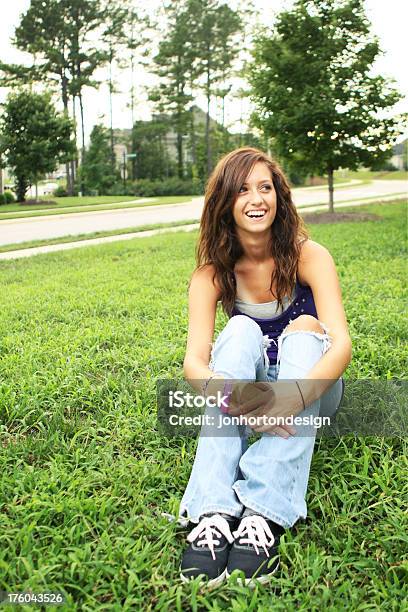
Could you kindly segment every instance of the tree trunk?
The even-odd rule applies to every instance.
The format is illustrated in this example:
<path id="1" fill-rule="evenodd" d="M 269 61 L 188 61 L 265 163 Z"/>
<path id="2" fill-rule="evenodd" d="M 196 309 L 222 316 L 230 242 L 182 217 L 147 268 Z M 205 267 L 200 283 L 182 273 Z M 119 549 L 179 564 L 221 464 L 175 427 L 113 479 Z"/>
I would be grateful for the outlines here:
<path id="1" fill-rule="evenodd" d="M 111 157 L 111 161 L 112 173 L 114 173 L 115 167 L 114 139 L 113 124 L 113 93 L 112 70 L 112 66 L 113 56 L 112 51 L 110 51 L 109 68 L 109 97 L 110 119 L 110 139 Z"/>
<path id="2" fill-rule="evenodd" d="M 3 194 L 4 192 L 4 186 L 3 173 L 2 160 L 0 156 L 0 194 Z"/>
<path id="3" fill-rule="evenodd" d="M 81 140 L 82 138 L 81 147 L 81 167 L 84 163 L 85 153 L 85 143 L 84 120 L 84 114 L 83 105 L 82 92 L 80 88 L 78 97 L 80 106 L 81 128 Z M 83 196 L 84 194 L 84 183 L 82 173 L 81 174 L 81 182 L 80 189 Z"/>
<path id="4" fill-rule="evenodd" d="M 178 125 L 177 132 L 177 162 L 178 176 L 181 180 L 183 177 L 183 139 L 180 128 L 180 125 Z"/>
<path id="5" fill-rule="evenodd" d="M 135 133 L 134 125 L 132 126 L 131 139 L 131 152 L 134 153 L 138 154 L 136 138 Z M 131 162 L 132 174 L 132 181 L 137 180 L 138 176 L 137 177 L 138 174 L 136 162 L 136 158 L 132 158 Z"/>
<path id="6" fill-rule="evenodd" d="M 64 73 L 61 76 L 61 82 L 62 98 L 64 110 L 64 114 L 69 118 L 68 101 L 68 90 L 67 92 L 68 84 L 68 80 Z M 66 187 L 68 195 L 73 196 L 73 182 L 71 172 L 70 163 L 69 161 L 65 163 L 66 177 Z"/>
<path id="7" fill-rule="evenodd" d="M 70 166 L 71 185 L 72 187 L 70 196 L 74 194 L 75 186 L 75 182 L 78 171 L 78 155 L 76 150 L 75 158 L 69 162 Z M 76 107 L 76 98 L 74 94 L 72 97 L 72 117 L 74 122 L 75 138 L 75 143 L 77 140 L 77 135 L 76 130 L 77 130 Z"/>
<path id="8" fill-rule="evenodd" d="M 134 91 L 135 90 L 134 85 L 134 58 L 133 51 L 132 49 L 131 58 L 131 88 L 130 92 L 131 102 L 131 115 L 132 129 L 135 121 L 134 116 L 134 102 L 135 98 Z"/>
<path id="9" fill-rule="evenodd" d="M 197 172 L 197 163 L 196 140 L 195 123 L 194 118 L 194 107 L 192 107 L 190 111 L 191 115 L 190 126 L 191 136 L 190 134 L 191 150 L 192 162 L 194 170 L 193 171 L 193 178 L 194 176 L 194 172 Z"/>
<path id="10" fill-rule="evenodd" d="M 131 53 L 130 57 L 131 77 L 130 97 L 131 117 L 132 129 L 133 131 L 135 120 L 135 68 L 134 45 L 134 16 L 132 12 L 131 40 Z M 131 162 L 132 181 L 137 180 L 137 165 L 136 167 L 137 159 L 132 157 Z M 135 144 L 132 141 L 132 147 L 131 152 L 134 153 L 136 152 Z"/>
<path id="11" fill-rule="evenodd" d="M 24 202 L 25 200 L 25 195 L 28 188 L 28 182 L 25 176 L 17 176 L 16 179 L 16 193 L 17 201 L 20 202 Z"/>
<path id="12" fill-rule="evenodd" d="M 38 199 L 38 182 L 36 179 L 35 184 L 35 200 L 37 203 Z"/>
<path id="13" fill-rule="evenodd" d="M 210 130 L 210 100 L 209 77 L 209 72 L 207 75 L 207 103 L 206 126 L 205 136 L 206 142 L 206 157 L 207 175 L 211 174 L 212 166 L 211 153 Z"/>
<path id="14" fill-rule="evenodd" d="M 329 213 L 334 213 L 334 199 L 333 195 L 334 191 L 333 180 L 334 172 L 332 167 L 328 167 L 327 174 L 328 172 L 328 177 L 329 199 Z"/>
<path id="15" fill-rule="evenodd" d="M 75 185 L 76 168 L 77 162 L 77 157 L 76 155 L 76 159 L 71 160 L 69 163 L 70 167 L 71 185 L 70 195 L 74 195 Z"/>
<path id="16" fill-rule="evenodd" d="M 225 97 L 227 96 L 223 96 L 222 99 L 222 124 L 223 132 L 222 130 L 223 138 L 222 136 L 223 148 L 223 155 L 226 151 L 228 146 L 228 130 L 225 129 Z"/>
<path id="17" fill-rule="evenodd" d="M 75 159 L 71 161 L 72 179 L 73 185 L 75 185 L 75 180 L 78 172 L 78 168 L 79 164 L 78 156 L 76 153 L 75 158 Z M 76 96 L 72 96 L 72 115 L 74 123 L 76 129 L 77 122 L 76 113 Z"/>
<path id="18" fill-rule="evenodd" d="M 210 135 L 210 110 L 211 88 L 211 75 L 210 60 L 211 54 L 210 43 L 208 42 L 206 50 L 207 54 L 206 73 L 206 90 L 207 104 L 206 127 L 205 135 L 206 145 L 206 159 L 207 175 L 211 174 L 212 166 L 212 159 Z"/>

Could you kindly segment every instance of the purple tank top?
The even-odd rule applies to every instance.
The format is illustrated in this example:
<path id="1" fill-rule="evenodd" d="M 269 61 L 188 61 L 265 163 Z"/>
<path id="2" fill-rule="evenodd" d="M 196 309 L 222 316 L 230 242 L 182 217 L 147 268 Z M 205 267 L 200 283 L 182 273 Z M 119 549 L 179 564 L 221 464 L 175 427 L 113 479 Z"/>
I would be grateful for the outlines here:
<path id="1" fill-rule="evenodd" d="M 277 360 L 278 344 L 278 338 L 282 333 L 285 327 L 292 321 L 304 314 L 312 315 L 317 319 L 317 313 L 311 288 L 309 286 L 301 285 L 296 276 L 295 297 L 287 309 L 282 313 L 274 317 L 268 318 L 256 318 L 240 312 L 235 306 L 231 316 L 242 315 L 247 316 L 256 322 L 261 329 L 263 335 L 267 335 L 271 341 L 271 345 L 267 350 L 268 357 L 271 365 L 276 364 Z"/>

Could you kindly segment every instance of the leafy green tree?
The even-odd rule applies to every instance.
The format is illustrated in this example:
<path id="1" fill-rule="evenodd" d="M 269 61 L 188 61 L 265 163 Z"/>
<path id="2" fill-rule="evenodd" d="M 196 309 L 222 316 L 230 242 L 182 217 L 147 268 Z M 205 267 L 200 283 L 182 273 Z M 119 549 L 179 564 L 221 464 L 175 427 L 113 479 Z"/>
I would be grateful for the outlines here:
<path id="1" fill-rule="evenodd" d="M 202 89 L 205 94 L 207 102 L 207 110 L 205 131 L 207 175 L 211 172 L 213 165 L 210 131 L 210 105 L 212 97 L 218 92 L 217 86 L 225 82 L 232 69 L 232 63 L 239 53 L 238 35 L 243 27 L 240 14 L 226 4 L 222 4 L 217 0 L 188 0 L 187 4 L 190 26 L 194 34 L 194 47 L 196 55 L 196 72 L 202 79 Z"/>
<path id="2" fill-rule="evenodd" d="M 154 70 L 160 79 L 160 85 L 151 89 L 150 96 L 157 104 L 158 111 L 172 116 L 172 124 L 177 136 L 178 175 L 182 177 L 184 173 L 184 158 L 183 149 L 188 131 L 194 166 L 200 166 L 199 154 L 202 148 L 199 142 L 192 105 L 194 93 L 204 91 L 207 102 L 207 109 L 205 129 L 205 174 L 211 171 L 213 163 L 213 138 L 211 137 L 210 104 L 213 97 L 218 95 L 224 100 L 231 87 L 226 82 L 232 71 L 232 63 L 239 53 L 238 34 L 242 25 L 239 13 L 218 0 L 177 0 L 166 4 L 166 10 L 168 31 L 159 46 L 158 52 L 154 59 L 155 65 Z"/>
<path id="3" fill-rule="evenodd" d="M 41 0 L 31 0 L 30 6 L 26 12 L 22 14 L 20 21 L 16 29 L 13 44 L 21 50 L 33 55 L 33 65 L 29 67 L 2 64 L 1 68 L 4 75 L 2 81 L 6 84 L 13 86 L 29 83 L 33 81 L 46 81 L 59 84 L 65 115 L 69 117 L 69 87 L 70 75 L 68 54 L 69 50 L 63 12 L 59 8 L 59 0 L 50 0 L 46 3 Z M 67 187 L 69 193 L 73 192 L 73 172 L 68 161 L 66 165 Z"/>
<path id="4" fill-rule="evenodd" d="M 188 130 L 190 117 L 189 108 L 193 98 L 188 88 L 195 75 L 194 63 L 196 54 L 193 45 L 194 34 L 189 13 L 183 0 L 177 0 L 166 5 L 166 13 L 168 20 L 168 35 L 161 40 L 157 53 L 154 58 L 153 70 L 160 77 L 160 84 L 150 90 L 150 99 L 155 102 L 159 113 L 165 113 L 171 116 L 171 123 L 176 133 L 177 145 L 177 167 L 178 175 L 181 179 L 184 174 L 183 138 Z"/>
<path id="5" fill-rule="evenodd" d="M 106 52 L 94 43 L 93 37 L 101 32 L 101 28 L 104 27 L 106 16 L 101 0 L 59 0 L 59 8 L 63 11 L 65 28 L 69 50 L 68 57 L 71 75 L 69 90 L 73 99 L 75 109 L 75 100 L 78 99 L 80 111 L 81 141 L 81 163 L 83 163 L 85 152 L 85 138 L 83 92 L 83 87 L 99 87 L 99 82 L 94 79 L 94 72 L 108 61 L 108 56 Z"/>
<path id="6" fill-rule="evenodd" d="M 111 166 L 113 171 L 115 164 L 113 117 L 113 96 L 117 91 L 113 76 L 114 70 L 114 66 L 118 59 L 118 55 L 123 51 L 127 41 L 125 28 L 129 14 L 129 7 L 111 4 L 110 0 L 105 5 L 105 27 L 101 39 L 105 45 L 108 59 L 108 81 L 109 103 L 110 133 Z"/>
<path id="7" fill-rule="evenodd" d="M 0 68 L 5 75 L 3 81 L 24 83 L 30 80 L 58 82 L 65 113 L 69 117 L 69 107 L 71 100 L 75 120 L 75 101 L 78 100 L 80 109 L 81 149 L 83 155 L 85 148 L 84 112 L 82 91 L 84 87 L 95 87 L 99 85 L 94 78 L 95 71 L 106 63 L 108 58 L 105 50 L 94 44 L 94 40 L 105 26 L 106 14 L 103 9 L 101 0 L 32 0 L 26 12 L 22 14 L 19 24 L 16 29 L 14 43 L 18 48 L 34 56 L 34 65 L 28 69 L 23 66 L 0 64 Z M 75 175 L 74 164 L 66 167 L 68 192 L 72 194 Z"/>
<path id="8" fill-rule="evenodd" d="M 96 190 L 101 194 L 106 193 L 120 177 L 116 169 L 112 170 L 110 140 L 108 130 L 104 127 L 100 125 L 95 125 L 92 130 L 90 137 L 90 143 L 85 152 L 84 159 L 80 169 L 81 180 L 83 184 L 86 193 Z"/>
<path id="9" fill-rule="evenodd" d="M 135 178 L 139 179 L 143 178 L 154 179 L 168 177 L 172 176 L 176 173 L 175 164 L 170 158 L 166 140 L 166 136 L 170 129 L 171 125 L 169 117 L 155 117 L 150 121 L 136 121 L 133 127 L 132 134 L 132 150 L 136 155 L 136 174 Z"/>
<path id="10" fill-rule="evenodd" d="M 14 94 L 10 94 L 3 108 L 3 113 L 0 123 L 0 155 L 3 155 L 7 165 L 11 168 L 16 179 L 16 188 L 17 200 L 21 202 L 25 200 L 25 195 L 30 184 L 37 184 L 38 180 L 48 173 L 54 171 L 59 163 L 64 161 L 74 154 L 75 144 L 71 139 L 72 129 L 72 123 L 65 115 L 57 112 L 52 102 L 49 94 L 39 94 L 23 91 Z"/>
<path id="11" fill-rule="evenodd" d="M 103 0 L 104 28 L 100 40 L 105 49 L 108 60 L 108 80 L 110 135 L 111 157 L 112 169 L 115 165 L 113 117 L 113 97 L 118 91 L 114 76 L 116 72 L 130 66 L 131 75 L 130 86 L 130 105 L 133 125 L 134 121 L 135 89 L 135 67 L 142 62 L 140 55 L 136 57 L 137 49 L 143 48 L 145 57 L 149 52 L 148 45 L 149 41 L 148 34 L 150 23 L 146 16 L 134 8 L 132 0 L 122 0 L 117 4 L 111 0 Z"/>
<path id="12" fill-rule="evenodd" d="M 333 213 L 333 172 L 340 167 L 355 169 L 360 165 L 375 168 L 391 155 L 393 143 L 401 132 L 399 119 L 380 112 L 390 110 L 401 96 L 383 76 L 371 76 L 371 68 L 380 51 L 378 40 L 370 32 L 370 24 L 365 14 L 363 0 L 297 0 L 292 10 L 282 12 L 278 17 L 274 32 L 260 35 L 255 41 L 254 56 L 249 75 L 257 110 L 254 116 L 254 123 L 273 139 L 274 149 L 280 157 L 290 161 L 291 168 L 312 173 L 327 173 L 329 190 L 329 210 Z"/>

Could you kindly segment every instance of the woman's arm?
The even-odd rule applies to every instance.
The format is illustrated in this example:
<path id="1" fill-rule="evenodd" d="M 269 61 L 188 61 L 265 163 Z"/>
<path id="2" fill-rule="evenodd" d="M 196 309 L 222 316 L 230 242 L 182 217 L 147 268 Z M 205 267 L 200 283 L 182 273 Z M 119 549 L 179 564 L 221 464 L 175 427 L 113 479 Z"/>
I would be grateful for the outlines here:
<path id="1" fill-rule="evenodd" d="M 213 281 L 214 268 L 211 264 L 195 271 L 192 276 L 189 289 L 189 313 L 187 346 L 183 365 L 185 377 L 198 392 L 202 392 L 203 383 L 215 374 L 209 367 L 211 345 L 213 338 L 217 303 L 220 298 L 221 294 L 217 281 Z M 217 375 L 213 378 L 223 378 Z"/>
<path id="2" fill-rule="evenodd" d="M 298 272 L 302 282 L 310 286 L 312 290 L 318 316 L 318 320 L 327 326 L 329 335 L 332 339 L 332 344 L 330 348 L 307 374 L 302 384 L 302 389 L 305 394 L 305 401 L 308 405 L 321 396 L 344 372 L 351 360 L 352 352 L 352 346 L 345 313 L 342 301 L 341 289 L 336 269 L 332 256 L 326 248 L 311 240 L 307 240 L 303 245 L 299 262 Z"/>
<path id="3" fill-rule="evenodd" d="M 242 404 L 239 403 L 229 411 L 233 416 L 244 414 L 256 417 L 271 416 L 281 416 L 286 417 L 299 414 L 303 409 L 303 403 L 307 407 L 322 396 L 343 373 L 351 359 L 351 342 L 341 296 L 340 285 L 332 256 L 323 246 L 309 240 L 303 245 L 298 267 L 298 277 L 301 282 L 310 286 L 313 293 L 318 319 L 327 326 L 329 335 L 332 339 L 332 345 L 327 351 L 302 379 L 296 381 L 282 381 L 272 384 L 273 389 L 269 388 L 269 384 L 264 382 L 251 384 L 251 397 Z M 258 432 L 272 431 L 273 427 L 261 424 L 252 428 Z M 302 398 L 300 397 L 297 382 L 301 388 Z"/>

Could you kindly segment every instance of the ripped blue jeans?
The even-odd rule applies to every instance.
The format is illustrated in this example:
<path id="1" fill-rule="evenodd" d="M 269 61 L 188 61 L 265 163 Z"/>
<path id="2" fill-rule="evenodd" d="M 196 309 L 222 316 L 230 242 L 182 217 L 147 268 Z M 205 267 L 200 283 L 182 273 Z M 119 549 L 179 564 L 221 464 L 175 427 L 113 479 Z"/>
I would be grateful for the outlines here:
<path id="1" fill-rule="evenodd" d="M 204 425 L 199 438 L 195 458 L 188 484 L 180 503 L 179 521 L 197 523 L 202 515 L 209 512 L 220 512 L 239 517 L 246 506 L 284 527 L 290 527 L 300 518 L 306 518 L 307 508 L 305 499 L 316 430 L 312 427 L 307 435 L 296 434 L 287 439 L 265 433 L 255 442 L 248 444 L 248 427 L 232 424 L 228 418 L 219 435 L 203 435 Z M 210 368 L 230 379 L 274 381 L 288 379 L 302 379 L 330 347 L 331 341 L 326 329 L 322 324 L 322 333 L 307 331 L 294 331 L 281 334 L 278 341 L 278 363 L 270 366 L 266 353 L 267 337 L 263 337 L 260 327 L 247 316 L 238 315 L 231 318 L 218 337 L 213 347 Z M 344 383 L 340 377 L 320 398 L 306 408 L 302 415 L 332 415 L 338 409 L 343 395 Z M 207 407 L 205 413 L 219 419 L 221 410 L 217 407 Z"/>

